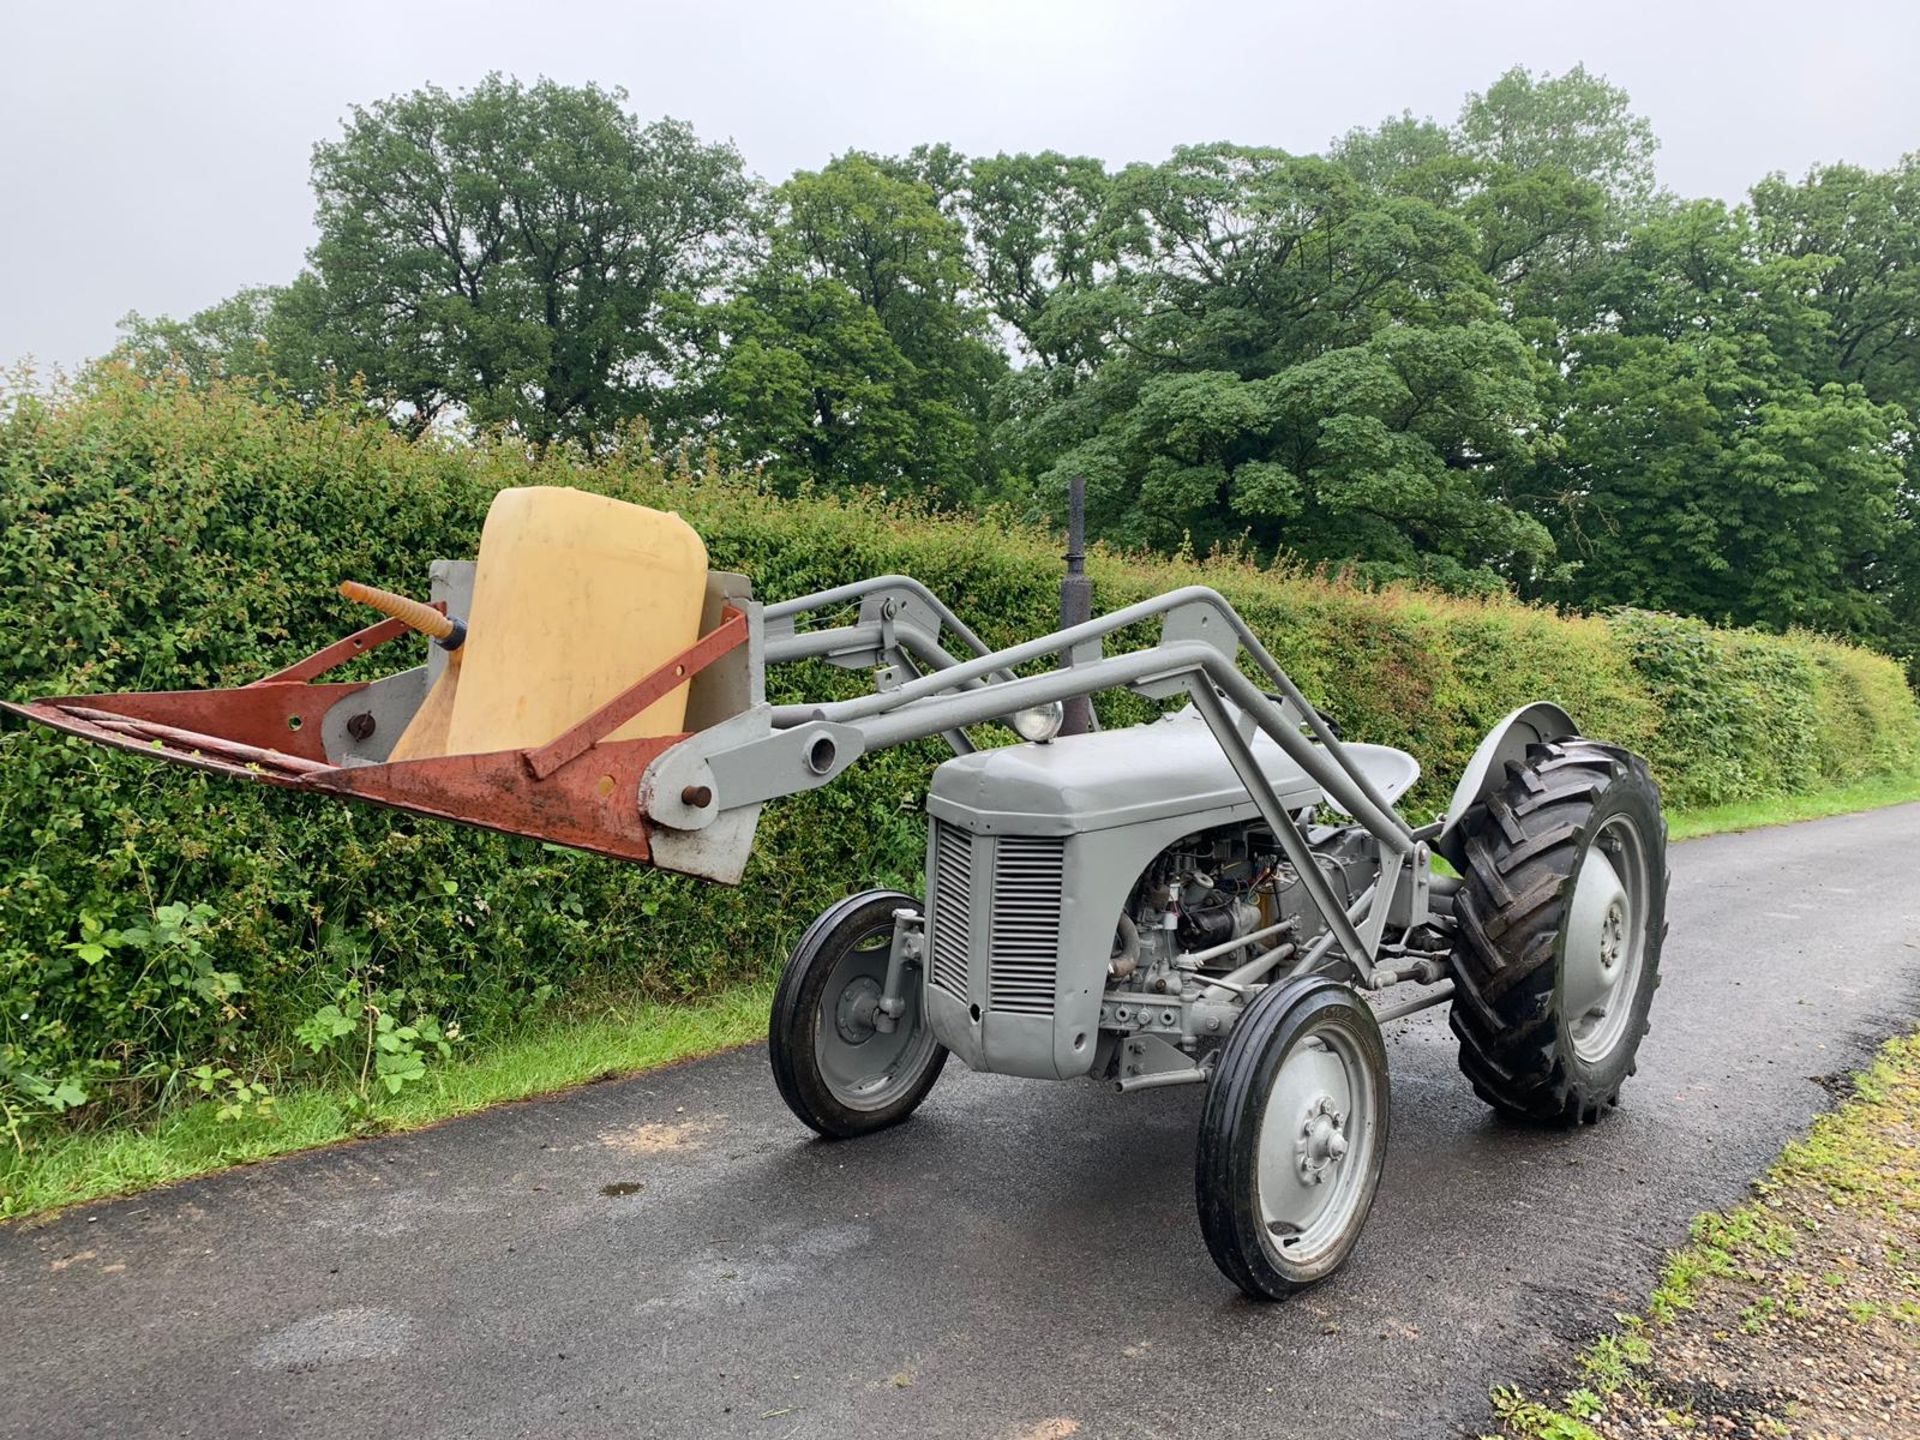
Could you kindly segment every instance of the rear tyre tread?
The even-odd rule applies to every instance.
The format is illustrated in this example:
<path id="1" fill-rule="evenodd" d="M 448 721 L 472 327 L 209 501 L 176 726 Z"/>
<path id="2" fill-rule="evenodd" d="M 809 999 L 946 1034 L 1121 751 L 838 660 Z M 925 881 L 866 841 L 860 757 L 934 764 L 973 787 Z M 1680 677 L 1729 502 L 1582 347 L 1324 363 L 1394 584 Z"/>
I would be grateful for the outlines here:
<path id="1" fill-rule="evenodd" d="M 1650 1028 L 1643 1013 L 1597 1075 L 1570 1056 L 1555 1002 L 1562 920 L 1595 813 L 1606 805 L 1631 805 L 1655 817 L 1645 841 L 1652 875 L 1641 989 L 1647 997 L 1658 984 L 1668 875 L 1657 788 L 1643 759 L 1619 747 L 1572 736 L 1559 742 L 1530 745 L 1524 762 L 1509 762 L 1507 784 L 1461 819 L 1466 873 L 1454 907 L 1458 922 L 1452 964 L 1456 990 L 1449 1021 L 1460 1043 L 1459 1063 L 1477 1096 L 1497 1110 L 1517 1118 L 1562 1125 L 1592 1123 L 1618 1103 L 1620 1081 L 1636 1070 L 1638 1045 Z"/>

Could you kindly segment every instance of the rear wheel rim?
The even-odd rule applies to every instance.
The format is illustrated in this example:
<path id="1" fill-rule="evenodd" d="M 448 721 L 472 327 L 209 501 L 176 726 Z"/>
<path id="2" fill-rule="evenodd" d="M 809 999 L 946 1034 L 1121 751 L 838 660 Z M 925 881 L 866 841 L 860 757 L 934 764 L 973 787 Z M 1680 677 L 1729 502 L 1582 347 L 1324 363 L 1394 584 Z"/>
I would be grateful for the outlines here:
<path id="1" fill-rule="evenodd" d="M 1269 1246 L 1288 1266 L 1307 1269 L 1339 1250 L 1368 1201 L 1378 1137 L 1379 1080 L 1357 1037 L 1345 1026 L 1325 1022 L 1303 1032 L 1279 1063 L 1263 1112 L 1258 1141 L 1258 1215 Z"/>
<path id="2" fill-rule="evenodd" d="M 1649 869 L 1647 848 L 1638 826 L 1622 813 L 1603 822 L 1582 860 L 1568 908 L 1561 986 L 1562 1013 L 1577 1057 L 1592 1066 L 1606 1062 L 1627 1038 L 1645 965 Z"/>
<path id="3" fill-rule="evenodd" d="M 890 1033 L 874 1024 L 891 952 L 894 922 L 891 917 L 849 938 L 821 990 L 816 1018 L 814 1051 L 817 1068 L 834 1099 L 849 1110 L 868 1111 L 883 1109 L 912 1093 L 937 1045 L 929 1028 L 921 1023 L 916 985 L 907 985 L 906 1008 Z"/>

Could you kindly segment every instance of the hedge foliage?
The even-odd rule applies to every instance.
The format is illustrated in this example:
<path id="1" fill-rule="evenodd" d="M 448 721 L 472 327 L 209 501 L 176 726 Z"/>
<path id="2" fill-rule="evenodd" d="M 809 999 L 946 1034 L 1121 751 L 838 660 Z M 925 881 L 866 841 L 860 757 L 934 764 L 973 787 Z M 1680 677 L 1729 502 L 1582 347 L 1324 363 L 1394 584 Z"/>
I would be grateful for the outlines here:
<path id="1" fill-rule="evenodd" d="M 746 883 L 731 890 L 488 834 L 187 773 L 10 723 L 0 742 L 0 1091 L 10 1123 L 43 1118 L 85 1092 L 80 1117 L 136 1114 L 190 1082 L 190 1067 L 213 1063 L 274 1082 L 308 1063 L 293 1031 L 330 1003 L 371 998 L 393 1014 L 431 1015 L 475 1033 L 546 1005 L 614 994 L 685 997 L 770 969 L 813 914 L 853 886 L 918 883 L 921 793 L 937 751 L 921 745 L 871 758 L 834 786 L 769 807 Z M 705 536 L 714 564 L 752 575 L 762 598 L 778 598 L 888 570 L 921 576 L 995 643 L 1050 629 L 1057 602 L 1058 538 L 998 521 L 938 519 L 879 499 L 775 501 L 749 477 L 689 473 L 633 445 L 597 459 L 409 441 L 347 409 L 310 418 L 290 404 L 104 372 L 71 395 L 13 395 L 0 425 L 0 695 L 242 684 L 365 621 L 333 593 L 341 577 L 421 589 L 429 558 L 473 554 L 490 496 L 503 485 L 564 482 L 679 511 Z M 1920 712 L 1893 661 L 1811 636 L 1722 631 L 1664 615 L 1567 618 L 1505 601 L 1463 601 L 1400 588 L 1374 593 L 1221 559 L 1202 564 L 1097 554 L 1088 562 L 1104 609 L 1200 580 L 1224 591 L 1302 685 L 1357 737 L 1406 747 L 1428 767 L 1411 808 L 1432 813 L 1486 726 L 1526 698 L 1556 696 L 1592 731 L 1645 751 L 1675 806 L 1766 797 L 1913 767 L 1920 758 Z M 774 676 L 776 699 L 857 685 L 862 677 L 826 671 Z M 1142 702 L 1112 697 L 1109 719 L 1140 714 Z"/>

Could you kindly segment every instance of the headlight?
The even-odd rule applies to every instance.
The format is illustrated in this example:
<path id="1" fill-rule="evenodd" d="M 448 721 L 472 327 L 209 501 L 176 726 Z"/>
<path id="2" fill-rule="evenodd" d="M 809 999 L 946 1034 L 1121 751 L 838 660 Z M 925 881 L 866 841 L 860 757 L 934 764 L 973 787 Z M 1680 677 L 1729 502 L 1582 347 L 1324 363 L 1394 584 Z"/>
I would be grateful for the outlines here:
<path id="1" fill-rule="evenodd" d="M 1047 704 L 1027 708 L 1013 713 L 1009 718 L 1013 729 L 1025 740 L 1036 743 L 1046 743 L 1058 734 L 1064 721 L 1064 702 L 1055 701 Z"/>

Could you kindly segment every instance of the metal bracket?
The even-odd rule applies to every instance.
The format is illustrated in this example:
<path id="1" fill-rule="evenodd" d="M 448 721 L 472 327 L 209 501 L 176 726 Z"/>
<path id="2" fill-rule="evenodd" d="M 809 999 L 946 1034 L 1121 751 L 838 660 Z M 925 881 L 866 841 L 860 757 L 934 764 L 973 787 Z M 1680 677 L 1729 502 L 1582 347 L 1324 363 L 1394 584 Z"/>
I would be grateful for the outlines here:
<path id="1" fill-rule="evenodd" d="M 729 606 L 721 625 L 612 699 L 548 744 L 523 752 L 531 774 L 542 780 L 586 751 L 747 639 L 748 623 L 745 613 Z"/>
<path id="2" fill-rule="evenodd" d="M 250 683 L 256 685 L 308 682 L 359 657 L 364 654 L 399 637 L 414 633 L 402 620 L 388 619 L 359 630 L 283 669 Z M 444 613 L 446 608 L 443 603 L 431 607 Z"/>
<path id="3" fill-rule="evenodd" d="M 1431 854 L 1426 843 L 1416 843 L 1406 866 L 1397 878 L 1388 912 L 1389 923 L 1401 929 L 1410 929 L 1427 921 L 1430 917 Z"/>
<path id="4" fill-rule="evenodd" d="M 924 962 L 924 923 L 919 910 L 903 907 L 893 911 L 894 926 L 888 964 L 874 1019 L 875 1029 L 883 1033 L 893 1033 L 901 1017 L 906 1013 L 905 972 L 909 969 L 918 969 Z"/>
<path id="5" fill-rule="evenodd" d="M 1121 1042 L 1120 1073 L 1114 1088 L 1122 1092 L 1168 1086 L 1203 1083 L 1210 1077 L 1212 1067 L 1195 1063 L 1191 1056 L 1156 1034 L 1141 1032 L 1129 1035 Z"/>

